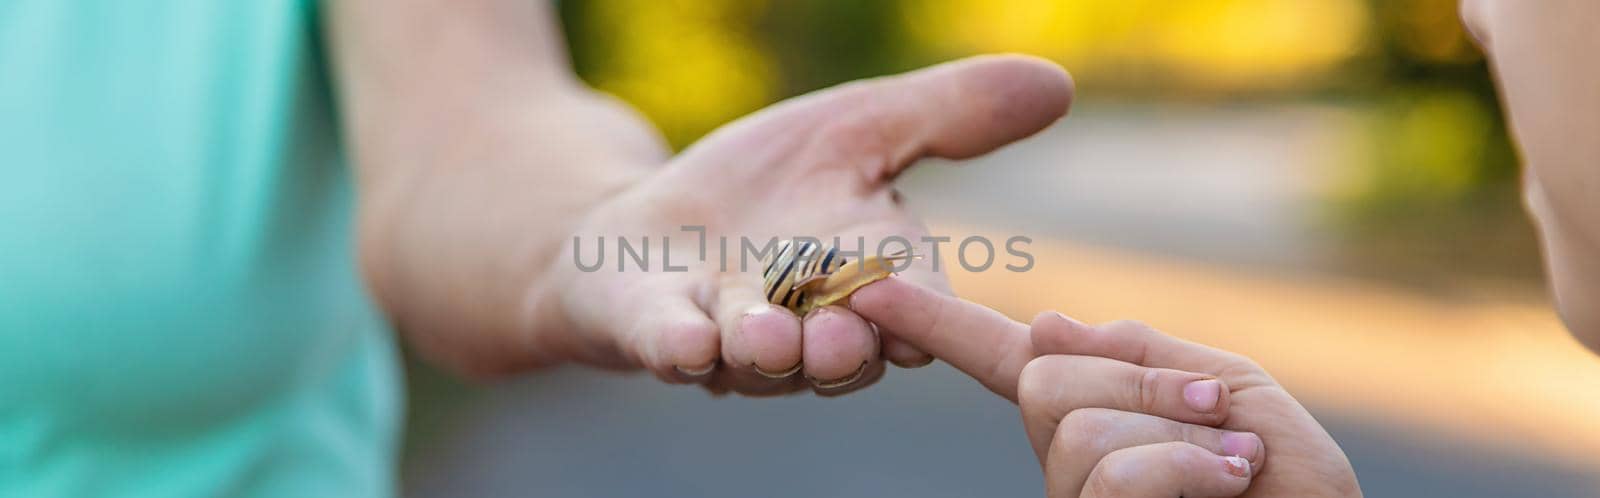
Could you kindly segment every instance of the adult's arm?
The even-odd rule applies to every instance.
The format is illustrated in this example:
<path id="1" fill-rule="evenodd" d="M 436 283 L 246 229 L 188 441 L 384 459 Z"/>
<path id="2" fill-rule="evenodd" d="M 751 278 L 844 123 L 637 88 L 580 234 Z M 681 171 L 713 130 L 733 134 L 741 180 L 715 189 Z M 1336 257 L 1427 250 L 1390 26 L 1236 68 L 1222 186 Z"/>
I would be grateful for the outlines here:
<path id="1" fill-rule="evenodd" d="M 557 360 L 559 346 L 521 343 L 543 337 L 528 330 L 560 328 L 550 310 L 525 310 L 530 283 L 538 282 L 582 213 L 641 179 L 669 153 L 648 125 L 627 108 L 587 88 L 572 74 L 559 28 L 553 21 L 549 2 L 481 0 L 342 0 L 328 3 L 327 23 L 347 141 L 357 174 L 360 260 L 370 289 L 395 324 L 423 354 L 470 372 L 504 371 Z"/>

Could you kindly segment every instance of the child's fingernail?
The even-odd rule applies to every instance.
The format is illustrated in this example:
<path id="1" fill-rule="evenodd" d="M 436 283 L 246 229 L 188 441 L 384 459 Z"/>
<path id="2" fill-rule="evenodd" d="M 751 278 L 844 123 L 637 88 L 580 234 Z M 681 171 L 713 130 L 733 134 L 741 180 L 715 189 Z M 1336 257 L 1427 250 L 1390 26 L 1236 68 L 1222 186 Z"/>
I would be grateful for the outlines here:
<path id="1" fill-rule="evenodd" d="M 1210 413 L 1214 411 L 1219 403 L 1221 388 L 1220 382 L 1214 379 L 1208 379 L 1191 382 L 1183 388 L 1183 395 L 1186 405 L 1193 410 L 1200 413 Z"/>
<path id="2" fill-rule="evenodd" d="M 1227 456 L 1222 458 L 1226 472 L 1234 477 L 1246 478 L 1250 476 L 1251 466 L 1250 462 L 1243 458 L 1235 456 Z"/>
<path id="3" fill-rule="evenodd" d="M 1247 432 L 1230 432 L 1223 435 L 1221 441 L 1222 451 L 1225 455 L 1236 456 L 1252 461 L 1257 460 L 1261 451 L 1262 443 L 1260 439 L 1256 434 Z"/>

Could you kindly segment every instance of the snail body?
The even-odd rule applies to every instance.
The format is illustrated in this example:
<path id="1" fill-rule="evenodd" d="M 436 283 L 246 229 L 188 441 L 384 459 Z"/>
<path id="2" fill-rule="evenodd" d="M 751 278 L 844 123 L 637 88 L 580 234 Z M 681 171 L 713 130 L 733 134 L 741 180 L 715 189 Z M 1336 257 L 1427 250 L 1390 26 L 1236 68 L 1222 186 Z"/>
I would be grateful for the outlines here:
<path id="1" fill-rule="evenodd" d="M 812 310 L 842 302 L 857 290 L 873 282 L 887 278 L 893 274 L 893 263 L 914 258 L 908 254 L 888 256 L 872 256 L 850 262 L 839 255 L 836 248 L 822 246 L 814 241 L 784 241 L 764 267 L 763 272 L 764 284 L 763 289 L 769 302 L 782 306 L 802 316 Z"/>

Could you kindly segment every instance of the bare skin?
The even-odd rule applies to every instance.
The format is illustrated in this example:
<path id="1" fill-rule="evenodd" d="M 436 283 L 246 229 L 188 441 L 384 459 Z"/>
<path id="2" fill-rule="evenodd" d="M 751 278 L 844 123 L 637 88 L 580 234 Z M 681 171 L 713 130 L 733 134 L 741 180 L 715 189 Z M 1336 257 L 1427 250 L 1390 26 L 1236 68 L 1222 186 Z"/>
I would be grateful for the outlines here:
<path id="1" fill-rule="evenodd" d="M 1463 0 L 1462 17 L 1491 61 L 1510 121 L 1510 130 L 1523 155 L 1525 200 L 1540 232 L 1549 276 L 1560 312 L 1572 334 L 1591 349 L 1600 352 L 1600 65 L 1595 58 L 1600 52 L 1600 4 L 1589 0 Z"/>
<path id="2" fill-rule="evenodd" d="M 358 174 L 360 256 L 370 289 L 401 330 L 423 355 L 473 376 L 505 374 L 572 360 L 606 368 L 647 368 L 663 380 L 755 395 L 809 390 L 835 395 L 868 385 L 884 372 L 883 360 L 918 366 L 931 360 L 915 347 L 877 334 L 867 322 L 843 306 L 830 306 L 801 317 L 765 302 L 759 272 L 722 272 L 715 258 L 703 264 L 684 257 L 698 253 L 695 237 L 680 231 L 683 225 L 705 225 L 708 239 L 800 235 L 873 241 L 895 234 L 915 240 L 927 231 L 891 191 L 893 178 L 921 157 L 974 157 L 1036 132 L 1065 114 L 1073 89 L 1065 72 L 1049 62 L 1023 57 L 980 57 L 884 79 L 858 82 L 793 99 L 723 127 L 674 157 L 649 126 L 621 104 L 591 91 L 573 77 L 546 2 L 348 0 L 331 3 L 330 33 L 343 112 Z M 661 272 L 659 244 L 651 253 L 654 272 L 579 271 L 572 257 L 573 238 L 671 236 L 673 264 L 688 264 L 685 272 Z M 948 293 L 948 284 L 924 264 L 901 275 Z"/>
<path id="3" fill-rule="evenodd" d="M 1024 427 L 1045 473 L 1047 495 L 1053 497 L 1303 497 L 1357 497 L 1362 495 L 1353 468 L 1335 441 L 1305 409 L 1268 374 L 1248 358 L 1170 337 L 1141 323 L 1124 321 L 1090 327 L 1054 312 L 1041 313 L 1030 325 L 1017 323 L 988 308 L 896 279 L 889 279 L 866 286 L 852 297 L 851 307 L 884 329 L 950 363 L 998 394 L 1019 404 Z"/>

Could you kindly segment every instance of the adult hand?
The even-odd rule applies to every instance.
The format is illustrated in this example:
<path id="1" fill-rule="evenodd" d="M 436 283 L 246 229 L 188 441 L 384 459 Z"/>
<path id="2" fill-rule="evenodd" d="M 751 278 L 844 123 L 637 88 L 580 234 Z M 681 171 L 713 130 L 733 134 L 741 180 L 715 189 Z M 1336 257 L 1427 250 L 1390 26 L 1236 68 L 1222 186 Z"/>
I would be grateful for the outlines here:
<path id="1" fill-rule="evenodd" d="M 1045 472 L 1049 497 L 1102 496 L 1248 496 L 1252 497 L 1361 496 L 1356 477 L 1341 449 L 1303 407 L 1256 364 L 1241 356 L 1172 338 L 1138 322 L 1118 322 L 1090 327 L 1053 312 L 1039 315 L 1029 327 L 991 310 L 896 278 L 866 286 L 852 297 L 851 307 L 885 332 L 947 361 L 998 394 L 1020 403 L 1025 428 Z"/>
<path id="2" fill-rule="evenodd" d="M 1040 131 L 1065 113 L 1072 95 L 1071 81 L 1061 68 L 1042 60 L 1015 56 L 974 58 L 893 77 L 853 83 L 792 99 L 724 127 L 673 158 L 645 121 L 618 102 L 595 93 L 573 75 L 550 2 L 449 2 L 353 0 L 333 4 L 328 24 L 344 125 L 357 171 L 359 254 L 367 284 L 393 324 L 424 358 L 474 377 L 507 374 L 571 360 L 621 368 L 647 367 L 664 379 L 753 394 L 783 393 L 811 387 L 830 395 L 868 384 L 883 369 L 880 357 L 910 365 L 928 362 L 927 355 L 892 339 L 880 340 L 869 324 L 844 307 L 830 307 L 803 318 L 767 304 L 759 271 L 738 272 L 743 239 L 810 236 L 855 250 L 861 236 L 872 253 L 884 236 L 899 235 L 915 241 L 926 230 L 899 202 L 890 185 L 898 174 L 921 157 L 967 158 Z M 620 236 L 651 261 L 651 270 L 617 271 Z M 609 239 L 607 264 L 593 273 L 578 269 L 575 237 L 591 262 L 601 236 Z M 730 247 L 701 255 L 698 236 L 680 229 L 702 225 L 708 246 L 727 236 Z M 903 276 L 944 291 L 946 282 L 923 266 Z M 676 270 L 665 268 L 667 236 Z"/>
<path id="3" fill-rule="evenodd" d="M 843 250 L 855 250 L 857 237 L 865 237 L 867 254 L 876 253 L 876 242 L 895 235 L 916 243 L 927 230 L 902 204 L 891 181 L 919 158 L 931 156 L 960 159 L 975 156 L 1035 133 L 1065 114 L 1073 92 L 1070 78 L 1055 64 L 1016 55 L 971 58 L 894 77 L 851 83 L 787 101 L 715 131 L 654 173 L 589 212 L 575 234 L 582 250 L 570 243 L 530 295 L 529 330 L 537 331 L 537 347 L 604 365 L 645 366 L 668 382 L 705 384 L 714 390 L 761 395 L 811 388 L 821 394 L 842 393 L 868 385 L 884 372 L 881 356 L 904 366 L 930 362 L 925 353 L 887 336 L 881 339 L 871 324 L 843 306 L 828 306 L 801 317 L 767 302 L 757 261 L 741 261 L 741 237 L 760 247 L 768 238 L 815 237 L 827 243 L 839 236 Z M 614 244 L 605 249 L 606 266 L 590 272 L 580 271 L 576 261 L 595 262 L 598 239 L 627 237 L 636 248 L 643 235 L 651 238 L 649 272 L 639 271 L 633 261 L 618 262 Z M 948 283 L 923 260 L 900 277 L 948 294 Z M 701 262 L 700 234 L 681 231 L 689 225 L 704 226 L 709 255 Z M 680 271 L 666 272 L 662 235 L 670 236 L 670 264 L 687 266 Z M 727 248 L 718 252 L 721 237 L 727 237 Z M 559 316 L 555 323 L 534 323 Z"/>

